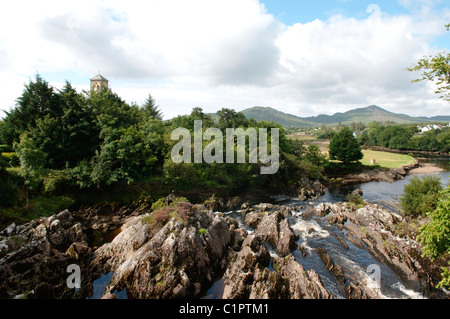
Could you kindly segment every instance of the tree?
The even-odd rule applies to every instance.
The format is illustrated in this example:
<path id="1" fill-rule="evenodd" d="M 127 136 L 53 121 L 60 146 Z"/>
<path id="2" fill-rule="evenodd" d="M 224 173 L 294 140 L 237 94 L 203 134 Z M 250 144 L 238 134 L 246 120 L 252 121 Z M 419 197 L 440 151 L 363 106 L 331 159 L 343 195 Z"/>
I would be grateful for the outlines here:
<path id="1" fill-rule="evenodd" d="M 156 101 L 155 100 L 152 96 L 153 95 L 149 94 L 148 98 L 145 100 L 143 106 L 142 104 L 142 108 L 146 114 L 156 119 L 161 120 L 163 119 L 163 115 L 161 111 L 159 110 L 159 106 L 156 105 Z"/>
<path id="2" fill-rule="evenodd" d="M 20 159 L 22 172 L 25 181 L 26 193 L 26 202 L 27 208 L 29 203 L 29 190 L 35 190 L 40 185 L 41 179 L 44 174 L 44 166 L 47 154 L 46 154 L 37 146 L 35 141 L 30 137 L 28 133 L 24 133 L 20 139 L 20 143 L 15 143 L 14 147 Z"/>
<path id="3" fill-rule="evenodd" d="M 434 210 L 437 202 L 439 193 L 442 189 L 441 181 L 439 176 L 431 175 L 426 175 L 420 179 L 415 175 L 404 188 L 404 192 L 400 200 L 401 205 L 405 213 L 416 217 L 420 215 L 424 215 Z"/>
<path id="4" fill-rule="evenodd" d="M 408 71 L 423 71 L 421 78 L 417 79 L 411 82 L 429 81 L 436 83 L 437 89 L 434 93 L 442 95 L 439 97 L 445 100 L 450 101 L 450 53 L 442 52 L 432 56 L 426 56 L 419 60 L 415 65 L 410 68 L 407 68 Z M 450 31 L 450 24 L 446 25 L 447 31 Z"/>
<path id="5" fill-rule="evenodd" d="M 363 155 L 359 144 L 357 140 L 354 136 L 351 130 L 347 127 L 343 127 L 341 130 L 334 135 L 330 143 L 329 150 L 329 155 L 331 160 L 337 160 L 341 161 L 345 163 L 350 163 L 362 159 Z"/>
<path id="6" fill-rule="evenodd" d="M 418 239 L 423 246 L 423 252 L 425 256 L 429 256 L 433 260 L 440 257 L 447 257 L 450 253 L 450 184 L 445 190 L 440 193 L 440 198 L 437 203 L 436 209 L 429 213 L 428 215 L 432 220 L 422 227 Z M 439 284 L 438 287 L 450 286 L 450 261 L 449 263 L 449 267 L 443 267 L 442 280 Z"/>
<path id="7" fill-rule="evenodd" d="M 19 142 L 20 135 L 25 131 L 34 127 L 38 119 L 41 119 L 47 116 L 52 117 L 56 117 L 61 115 L 63 111 L 59 102 L 59 98 L 50 85 L 37 74 L 34 82 L 32 81 L 25 86 L 22 96 L 17 99 L 17 105 L 10 112 L 6 112 L 6 115 L 1 133 L 3 141 L 9 145 L 12 146 L 14 142 Z"/>
<path id="8" fill-rule="evenodd" d="M 226 108 L 223 108 L 217 112 L 218 118 L 218 128 L 224 131 L 228 128 L 248 127 L 248 121 L 243 113 L 239 112 L 237 112 L 234 110 Z"/>

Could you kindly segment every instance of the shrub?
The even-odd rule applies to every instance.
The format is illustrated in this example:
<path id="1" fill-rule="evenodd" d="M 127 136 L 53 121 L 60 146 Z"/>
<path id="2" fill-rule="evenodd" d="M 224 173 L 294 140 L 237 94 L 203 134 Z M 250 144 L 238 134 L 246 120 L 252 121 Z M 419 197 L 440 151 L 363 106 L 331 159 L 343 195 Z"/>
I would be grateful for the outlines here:
<path id="1" fill-rule="evenodd" d="M 182 222 L 186 223 L 190 223 L 194 216 L 195 215 L 196 207 L 195 205 L 185 202 L 179 202 L 176 207 L 176 211 Z"/>
<path id="2" fill-rule="evenodd" d="M 153 211 L 160 209 L 161 209 L 167 206 L 166 201 L 166 197 L 164 197 L 157 200 L 157 201 L 153 203 L 151 207 Z M 177 197 L 173 199 L 169 205 L 171 207 L 175 207 L 178 203 L 182 202 L 189 203 L 189 201 L 187 198 L 183 197 Z"/>
<path id="3" fill-rule="evenodd" d="M 442 184 L 439 176 L 435 175 L 426 175 L 421 178 L 414 176 L 404 188 L 404 192 L 400 200 L 402 208 L 405 214 L 415 217 L 425 214 L 434 210 L 439 197 L 439 192 L 442 191 Z"/>
<path id="4" fill-rule="evenodd" d="M 426 225 L 421 228 L 421 232 L 418 237 L 418 239 L 423 246 L 423 251 L 424 255 L 429 256 L 433 260 L 440 257 L 448 257 L 450 253 L 450 187 L 449 185 L 442 193 L 436 205 L 436 209 L 429 213 L 430 221 Z M 439 284 L 439 287 L 450 286 L 450 261 L 447 267 L 443 267 L 442 280 Z"/>
<path id="5" fill-rule="evenodd" d="M 349 204 L 353 204 L 357 207 L 359 208 L 364 207 L 366 203 L 365 202 L 362 198 L 361 196 L 352 194 L 348 194 L 346 197 L 346 198 L 349 203 Z"/>
<path id="6" fill-rule="evenodd" d="M 152 214 L 142 219 L 142 224 L 148 224 L 157 231 L 165 225 L 171 218 L 175 218 L 184 224 L 190 223 L 195 215 L 195 212 L 198 206 L 186 202 L 180 202 L 173 203 L 169 206 L 167 206 L 154 210 Z M 153 204 L 157 204 L 160 200 L 159 200 Z"/>

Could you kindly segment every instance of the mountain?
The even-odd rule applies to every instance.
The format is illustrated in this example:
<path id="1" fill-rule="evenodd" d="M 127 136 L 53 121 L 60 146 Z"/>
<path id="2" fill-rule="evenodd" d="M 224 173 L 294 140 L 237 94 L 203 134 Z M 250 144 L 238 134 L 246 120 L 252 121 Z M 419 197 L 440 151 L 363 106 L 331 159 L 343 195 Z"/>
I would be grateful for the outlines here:
<path id="1" fill-rule="evenodd" d="M 314 124 L 294 115 L 288 114 L 274 109 L 270 107 L 253 107 L 248 109 L 241 111 L 247 119 L 253 118 L 258 121 L 265 121 L 269 122 L 272 120 L 277 123 L 287 128 L 307 126 L 313 126 Z"/>
<path id="2" fill-rule="evenodd" d="M 248 119 L 253 118 L 256 120 L 273 121 L 287 128 L 311 126 L 318 126 L 322 124 L 332 125 L 343 124 L 349 124 L 353 122 L 362 122 L 366 124 L 370 122 L 377 121 L 385 122 L 388 121 L 399 123 L 420 123 L 442 121 L 450 121 L 450 116 L 438 116 L 430 118 L 422 117 L 414 117 L 404 114 L 399 114 L 388 111 L 378 106 L 372 105 L 367 107 L 355 109 L 344 113 L 337 113 L 333 115 L 320 115 L 312 117 L 301 117 L 281 112 L 269 107 L 254 107 L 241 111 Z"/>

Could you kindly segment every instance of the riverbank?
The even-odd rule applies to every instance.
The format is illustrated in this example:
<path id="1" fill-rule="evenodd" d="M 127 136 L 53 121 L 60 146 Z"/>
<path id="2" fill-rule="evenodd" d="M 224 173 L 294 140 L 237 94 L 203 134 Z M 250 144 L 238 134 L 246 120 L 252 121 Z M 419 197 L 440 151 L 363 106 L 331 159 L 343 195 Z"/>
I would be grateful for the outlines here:
<path id="1" fill-rule="evenodd" d="M 388 182 L 392 182 L 403 179 L 412 171 L 416 169 L 420 168 L 420 164 L 417 159 L 413 164 L 391 169 L 377 167 L 373 167 L 375 168 L 364 166 L 359 172 L 341 175 L 335 174 L 327 176 L 329 186 L 330 185 L 343 184 L 360 183 L 364 183 L 374 181 Z"/>
<path id="2" fill-rule="evenodd" d="M 443 172 L 446 170 L 443 168 L 439 167 L 436 165 L 429 163 L 419 163 L 419 166 L 409 171 L 409 174 L 430 174 Z"/>

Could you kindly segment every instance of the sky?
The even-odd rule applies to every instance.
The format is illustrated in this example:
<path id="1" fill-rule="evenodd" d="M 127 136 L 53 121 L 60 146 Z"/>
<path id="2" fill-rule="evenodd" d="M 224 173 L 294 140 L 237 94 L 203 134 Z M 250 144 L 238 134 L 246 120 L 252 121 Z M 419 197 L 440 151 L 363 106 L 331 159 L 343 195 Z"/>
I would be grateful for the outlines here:
<path id="1" fill-rule="evenodd" d="M 95 0 L 64 1 L 44 0 L 38 1 L 17 0 L 0 4 L 0 110 L 7 111 L 14 107 L 26 84 L 38 74 L 58 90 L 68 81 L 80 92 L 89 89 L 89 79 L 100 73 L 109 80 L 111 89 L 129 103 L 142 104 L 150 93 L 167 119 L 182 114 L 189 114 L 193 107 L 201 107 L 206 112 L 215 112 L 224 107 L 240 110 L 255 106 L 267 106 L 302 117 L 343 112 L 356 108 L 377 105 L 393 112 L 417 116 L 450 115 L 449 103 L 438 98 L 433 83 L 410 83 L 421 74 L 406 71 L 421 57 L 450 50 L 450 33 L 443 27 L 450 22 L 450 0 L 320 0 L 316 1 L 288 0 Z"/>

